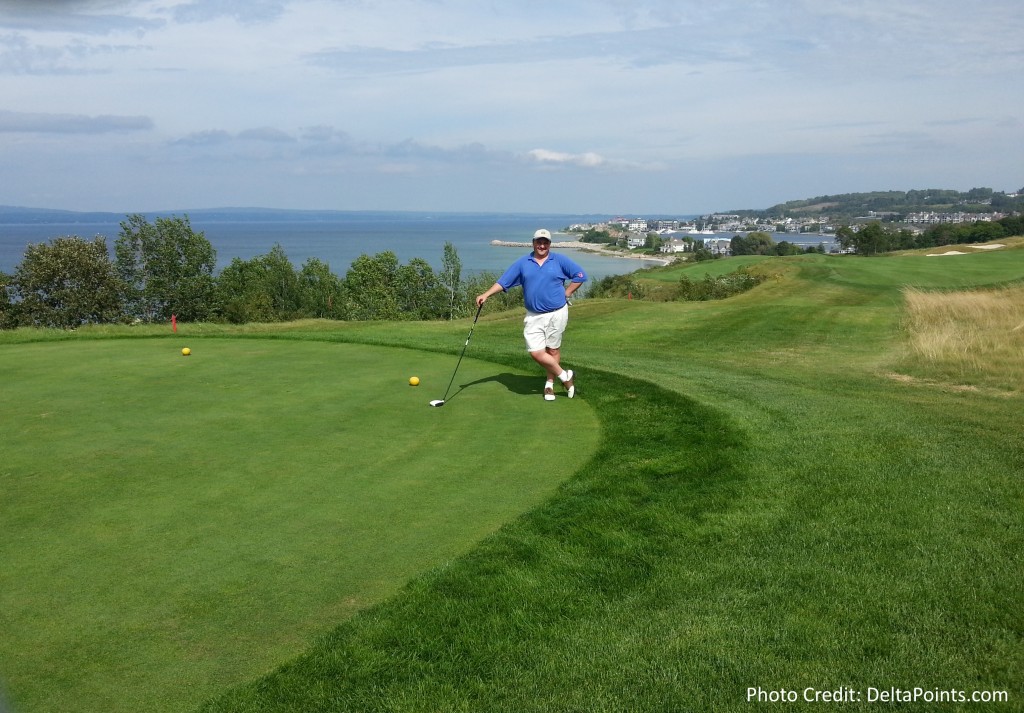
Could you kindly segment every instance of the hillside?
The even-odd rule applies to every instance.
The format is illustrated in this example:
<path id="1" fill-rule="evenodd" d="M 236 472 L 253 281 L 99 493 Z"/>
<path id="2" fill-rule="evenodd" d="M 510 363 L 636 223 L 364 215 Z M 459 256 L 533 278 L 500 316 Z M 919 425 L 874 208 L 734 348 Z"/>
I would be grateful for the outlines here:
<path id="1" fill-rule="evenodd" d="M 815 216 L 824 213 L 834 219 L 864 216 L 870 213 L 890 213 L 903 214 L 926 211 L 944 212 L 955 211 L 970 213 L 1023 211 L 1024 207 L 1024 192 L 1009 194 L 986 188 L 975 188 L 965 192 L 942 189 L 931 189 L 900 191 L 881 191 L 820 196 L 778 204 L 764 210 L 739 210 L 731 212 L 744 216 L 759 217 L 783 217 Z"/>

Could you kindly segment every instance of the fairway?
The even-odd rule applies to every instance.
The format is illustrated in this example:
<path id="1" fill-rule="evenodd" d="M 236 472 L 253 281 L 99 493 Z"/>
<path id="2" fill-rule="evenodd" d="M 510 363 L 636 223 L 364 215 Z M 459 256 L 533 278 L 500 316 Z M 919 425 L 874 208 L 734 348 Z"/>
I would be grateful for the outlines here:
<path id="1" fill-rule="evenodd" d="M 268 339 L 183 337 L 18 344 L 0 347 L 0 371 L 5 377 L 0 427 L 5 448 L 0 477 L 0 677 L 24 711 L 186 711 L 217 692 L 270 670 L 360 609 L 396 593 L 411 577 L 456 558 L 498 527 L 547 498 L 597 448 L 598 421 L 582 399 L 542 402 L 539 377 L 466 357 L 443 408 L 429 408 L 428 401 L 442 396 L 455 367 L 455 356 L 404 349 Z M 558 433 L 556 460 L 536 458 L 537 434 Z"/>

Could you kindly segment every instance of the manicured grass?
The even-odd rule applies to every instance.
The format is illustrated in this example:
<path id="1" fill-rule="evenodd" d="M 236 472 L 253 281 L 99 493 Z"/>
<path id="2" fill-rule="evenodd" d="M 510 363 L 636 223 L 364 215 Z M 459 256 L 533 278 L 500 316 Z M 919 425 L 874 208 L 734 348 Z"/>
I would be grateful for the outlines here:
<path id="1" fill-rule="evenodd" d="M 415 580 L 401 595 L 347 622 L 302 657 L 204 707 L 214 711 L 419 710 L 515 711 L 748 710 L 747 689 L 855 688 L 862 698 L 847 710 L 872 710 L 868 688 L 1007 690 L 1014 710 L 1024 694 L 1022 562 L 1024 441 L 1020 427 L 1020 395 L 998 397 L 894 380 L 886 375 L 906 351 L 900 272 L 880 261 L 810 256 L 777 261 L 780 278 L 736 299 L 699 305 L 609 301 L 582 302 L 574 310 L 568 352 L 590 381 L 586 397 L 602 418 L 602 451 L 547 504 L 503 529 L 452 567 Z M 961 285 L 963 265 L 909 266 L 916 283 Z M 513 354 L 498 344 L 514 329 L 506 318 L 481 322 L 481 348 L 511 361 Z M 1024 275 L 1020 262 L 1007 265 L 990 256 L 977 281 L 1000 282 Z M 970 710 L 1007 710 L 1007 704 L 971 705 Z M 363 336 L 378 339 L 381 331 L 368 325 Z"/>
<path id="2" fill-rule="evenodd" d="M 0 674 L 12 690 L 18 710 L 99 711 L 186 710 L 225 687 L 261 673 L 303 650 L 312 638 L 366 606 L 395 593 L 409 577 L 452 560 L 509 519 L 543 501 L 572 470 L 529 466 L 532 429 L 558 429 L 567 436 L 559 456 L 580 463 L 596 446 L 596 421 L 584 402 L 543 403 L 539 380 L 466 358 L 445 408 L 429 408 L 427 401 L 442 396 L 456 362 L 451 355 L 301 341 L 218 339 L 183 335 L 179 338 L 37 343 L 0 347 L 0 372 L 5 374 L 4 456 L 0 471 Z M 406 384 L 413 373 L 423 380 L 418 388 Z M 179 355 L 184 343 L 193 348 L 191 357 Z"/>
<path id="3" fill-rule="evenodd" d="M 747 293 L 718 303 L 658 303 L 622 300 L 581 300 L 573 309 L 564 358 L 580 374 L 581 396 L 599 420 L 598 450 L 587 462 L 563 462 L 569 478 L 533 509 L 493 532 L 467 553 L 412 577 L 402 591 L 353 615 L 272 672 L 215 696 L 201 711 L 750 711 L 747 690 L 854 689 L 860 697 L 843 710 L 877 710 L 868 689 L 1006 690 L 1009 703 L 891 706 L 902 710 L 1018 711 L 1024 698 L 1024 447 L 1021 393 L 964 390 L 939 363 L 913 356 L 903 289 L 944 290 L 1011 284 L 1024 278 L 1024 250 L 952 257 L 896 256 L 870 259 L 813 255 L 765 260 L 755 266 L 777 276 Z M 305 324 L 266 335 L 286 341 L 339 341 L 445 352 L 464 324 Z M 532 369 L 519 344 L 520 314 L 484 314 L 475 332 L 473 354 L 515 374 Z M 559 429 L 535 431 L 546 447 L 561 454 L 564 442 Z M 802 701 L 760 709 L 821 710 Z M 505 408 L 509 393 L 487 395 L 491 407 Z M 896 379 L 912 366 L 914 379 Z"/>

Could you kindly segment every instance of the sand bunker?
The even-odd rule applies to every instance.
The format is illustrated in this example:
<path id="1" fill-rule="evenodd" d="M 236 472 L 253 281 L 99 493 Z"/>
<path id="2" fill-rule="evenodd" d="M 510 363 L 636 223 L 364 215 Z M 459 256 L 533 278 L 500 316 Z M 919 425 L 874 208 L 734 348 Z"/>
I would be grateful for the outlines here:
<path id="1" fill-rule="evenodd" d="M 986 250 L 996 249 L 1004 247 L 1006 246 L 1002 244 L 989 244 L 985 245 L 966 245 L 963 247 Z M 967 253 L 955 250 L 951 250 L 943 253 L 930 253 L 925 256 L 965 255 Z"/>

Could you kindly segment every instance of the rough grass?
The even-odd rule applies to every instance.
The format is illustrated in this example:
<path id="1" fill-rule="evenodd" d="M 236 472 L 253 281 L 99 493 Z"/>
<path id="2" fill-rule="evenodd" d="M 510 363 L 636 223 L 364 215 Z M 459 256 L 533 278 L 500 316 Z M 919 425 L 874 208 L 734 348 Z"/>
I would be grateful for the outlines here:
<path id="1" fill-rule="evenodd" d="M 904 290 L 907 310 L 906 321 L 911 357 L 905 365 L 920 373 L 929 373 L 935 378 L 955 383 L 993 387 L 1015 392 L 1024 392 L 1024 286 L 1018 285 L 999 289 L 956 291 L 925 291 L 909 287 Z"/>

